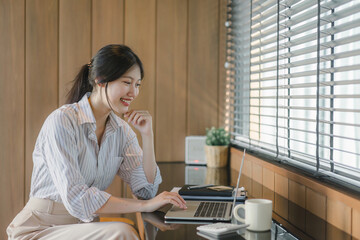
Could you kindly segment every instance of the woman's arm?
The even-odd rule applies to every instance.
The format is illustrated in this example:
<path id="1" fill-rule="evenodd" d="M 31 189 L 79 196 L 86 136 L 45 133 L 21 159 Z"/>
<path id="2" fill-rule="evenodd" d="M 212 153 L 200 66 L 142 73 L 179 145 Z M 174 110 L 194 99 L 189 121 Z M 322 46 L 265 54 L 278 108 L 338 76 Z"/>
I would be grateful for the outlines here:
<path id="1" fill-rule="evenodd" d="M 152 212 L 158 209 L 167 204 L 172 204 L 180 208 L 187 209 L 185 200 L 177 193 L 173 192 L 167 192 L 165 191 L 158 195 L 152 199 L 148 200 L 140 200 L 136 199 L 120 198 L 112 196 L 107 201 L 101 208 L 96 211 L 96 214 L 107 213 L 122 213 L 143 212 Z"/>
<path id="2" fill-rule="evenodd" d="M 142 137 L 143 149 L 143 168 L 147 179 L 149 183 L 154 183 L 156 172 L 157 165 L 156 165 L 154 149 L 154 139 L 152 125 L 152 118 L 148 111 L 132 110 L 125 114 L 125 115 L 130 123 L 139 131 Z"/>

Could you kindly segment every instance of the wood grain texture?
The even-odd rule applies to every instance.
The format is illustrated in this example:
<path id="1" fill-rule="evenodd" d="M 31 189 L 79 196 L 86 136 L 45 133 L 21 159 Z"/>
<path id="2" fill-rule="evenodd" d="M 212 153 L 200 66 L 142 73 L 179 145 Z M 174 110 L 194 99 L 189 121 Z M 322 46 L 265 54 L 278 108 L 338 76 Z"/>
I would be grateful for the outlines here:
<path id="1" fill-rule="evenodd" d="M 275 182 L 274 173 L 273 171 L 263 167 L 263 185 L 269 189 L 270 190 L 274 191 L 275 189 Z"/>
<path id="2" fill-rule="evenodd" d="M 328 198 L 327 201 L 327 218 L 327 222 L 331 224 L 335 227 L 349 234 L 351 234 L 351 208 L 343 203 L 339 201 Z"/>
<path id="3" fill-rule="evenodd" d="M 305 190 L 305 186 L 294 181 L 290 180 L 289 181 L 289 200 L 292 202 L 305 209 L 305 202 L 306 197 Z"/>
<path id="4" fill-rule="evenodd" d="M 353 239 L 360 239 L 360 227 L 359 229 L 360 223 L 360 209 L 357 209 L 353 208 L 352 211 L 352 233 Z"/>
<path id="5" fill-rule="evenodd" d="M 318 193 L 311 189 L 312 188 L 307 187 L 306 190 L 306 209 L 313 214 L 318 217 L 324 220 L 326 220 L 326 196 L 323 195 Z"/>
<path id="6" fill-rule="evenodd" d="M 0 239 L 7 239 L 6 228 L 11 221 L 24 205 L 24 195 L 25 191 L 24 182 L 24 148 L 25 144 L 24 139 L 24 124 L 25 120 L 24 109 L 24 96 L 25 88 L 24 79 L 25 75 L 24 56 L 25 52 L 24 43 L 25 35 L 24 28 L 24 16 L 25 0 L 6 0 L 1 2 L 0 7 L 0 33 L 2 34 L 0 38 L 0 71 L 1 75 L 0 102 L 0 180 L 1 183 L 0 188 L 0 200 L 1 204 L 0 209 Z"/>
<path id="7" fill-rule="evenodd" d="M 227 0 L 219 0 L 219 68 L 218 91 L 219 96 L 218 101 L 218 125 L 221 127 L 225 127 L 227 123 L 226 122 L 226 96 L 226 70 L 224 66 L 226 61 L 226 36 L 227 28 L 225 27 L 225 23 L 227 19 Z"/>
<path id="8" fill-rule="evenodd" d="M 155 112 L 155 83 L 156 85 L 155 76 L 155 56 L 156 42 L 155 44 L 156 34 L 155 30 L 156 26 L 155 22 L 156 18 L 155 10 L 156 8 L 155 0 L 125 0 L 125 30 L 124 43 L 131 48 L 140 58 L 144 66 L 145 75 L 139 94 L 130 107 L 131 109 L 146 110 L 153 116 L 153 129 L 156 125 Z M 141 145 L 141 138 L 139 134 L 137 134 L 140 143 Z M 155 128 L 153 132 L 157 132 Z"/>
<path id="9" fill-rule="evenodd" d="M 59 74 L 59 105 L 61 106 L 65 103 L 66 95 L 72 86 L 72 82 L 82 65 L 87 64 L 91 57 L 90 47 L 91 41 L 91 0 L 79 0 L 75 1 L 69 0 L 61 0 L 59 3 Z"/>
<path id="10" fill-rule="evenodd" d="M 92 3 L 92 52 L 91 56 L 94 56 L 99 49 L 104 46 L 108 44 L 124 44 L 124 0 L 105 0 L 107 1 L 99 0 L 93 0 Z"/>
<path id="11" fill-rule="evenodd" d="M 263 197 L 271 199 L 274 194 L 274 213 L 277 217 L 275 219 L 281 216 L 281 223 L 285 226 L 290 222 L 303 231 L 311 238 L 318 239 L 359 239 L 359 234 L 358 227 L 360 219 L 359 203 L 360 203 L 358 196 L 350 192 L 347 195 L 343 189 L 338 189 L 334 186 L 330 186 L 326 183 L 317 180 L 303 175 L 295 170 L 291 170 L 261 159 L 248 153 L 246 159 L 252 166 L 257 165 L 263 166 Z M 231 147 L 231 159 L 230 163 L 231 169 L 236 169 L 239 165 L 243 151 Z M 253 176 L 244 176 L 253 182 Z M 269 188 L 275 188 L 275 195 Z M 267 184 L 273 181 L 275 179 L 274 184 Z"/>
<path id="12" fill-rule="evenodd" d="M 38 134 L 44 121 L 49 114 L 57 108 L 58 104 L 58 5 L 58 0 L 28 0 L 26 3 L 26 105 L 25 109 L 26 123 L 25 135 L 26 143 L 26 190 L 26 201 L 29 194 L 32 169 L 32 154 Z"/>
<path id="13" fill-rule="evenodd" d="M 186 69 L 187 57 L 187 1 L 179 0 L 159 0 L 157 3 L 157 21 L 156 34 L 157 38 L 156 45 L 156 104 L 156 145 L 157 161 L 184 161 L 184 155 L 186 131 L 186 97 L 187 75 Z"/>
<path id="14" fill-rule="evenodd" d="M 189 34 L 188 38 L 189 43 L 188 54 L 188 102 L 187 135 L 205 135 L 205 129 L 214 126 L 218 126 L 218 92 L 219 44 L 219 0 L 198 0 L 196 1 L 189 1 Z"/>

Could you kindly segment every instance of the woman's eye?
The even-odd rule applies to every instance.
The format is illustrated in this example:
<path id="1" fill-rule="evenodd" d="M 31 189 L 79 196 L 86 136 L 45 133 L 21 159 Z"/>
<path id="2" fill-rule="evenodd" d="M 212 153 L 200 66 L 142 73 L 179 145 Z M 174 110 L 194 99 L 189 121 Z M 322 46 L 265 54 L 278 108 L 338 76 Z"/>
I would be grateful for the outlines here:
<path id="1" fill-rule="evenodd" d="M 130 82 L 124 81 L 125 84 L 130 85 L 132 83 Z"/>
<path id="2" fill-rule="evenodd" d="M 136 84 L 137 87 L 140 87 L 142 85 L 140 84 Z"/>

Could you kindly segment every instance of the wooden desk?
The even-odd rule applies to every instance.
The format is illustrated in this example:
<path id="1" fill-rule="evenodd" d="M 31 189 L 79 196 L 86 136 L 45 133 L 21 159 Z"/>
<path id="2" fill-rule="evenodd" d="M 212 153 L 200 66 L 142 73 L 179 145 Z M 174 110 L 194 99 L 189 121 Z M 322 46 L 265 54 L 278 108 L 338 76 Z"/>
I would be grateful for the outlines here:
<path id="1" fill-rule="evenodd" d="M 161 240 L 190 239 L 205 239 L 202 237 L 197 235 L 197 229 L 196 231 L 197 224 L 168 224 L 164 223 L 164 212 L 156 212 L 152 213 L 137 213 L 137 222 L 136 224 L 142 239 L 157 239 Z M 159 188 L 159 192 L 165 191 L 169 191 L 176 186 L 181 186 L 185 184 L 185 164 L 181 163 L 158 163 L 162 175 L 163 181 Z M 259 233 L 246 231 L 251 239 L 272 239 L 289 239 L 293 240 L 298 239 L 285 230 L 281 225 L 274 222 L 271 231 Z M 221 172 L 227 176 L 221 176 L 222 181 L 230 181 L 230 170 L 222 171 Z M 240 235 L 236 238 L 231 239 L 246 239 Z M 243 235 L 246 233 L 243 230 Z M 205 180 L 209 182 L 209 179 Z M 274 238 L 276 234 L 277 238 Z"/>

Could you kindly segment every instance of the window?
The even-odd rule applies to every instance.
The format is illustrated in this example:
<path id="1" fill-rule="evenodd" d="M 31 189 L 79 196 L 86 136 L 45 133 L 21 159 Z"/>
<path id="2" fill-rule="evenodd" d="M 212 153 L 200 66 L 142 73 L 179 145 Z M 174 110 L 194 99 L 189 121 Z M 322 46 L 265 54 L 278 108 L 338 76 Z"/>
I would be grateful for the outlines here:
<path id="1" fill-rule="evenodd" d="M 357 188 L 360 186 L 360 0 L 335 0 L 228 0 L 227 11 L 227 61 L 225 65 L 227 69 L 227 128 L 233 135 L 233 143 L 246 148 L 254 152 L 263 154 L 275 160 L 290 164 L 311 172 L 317 176 L 351 184 Z"/>

